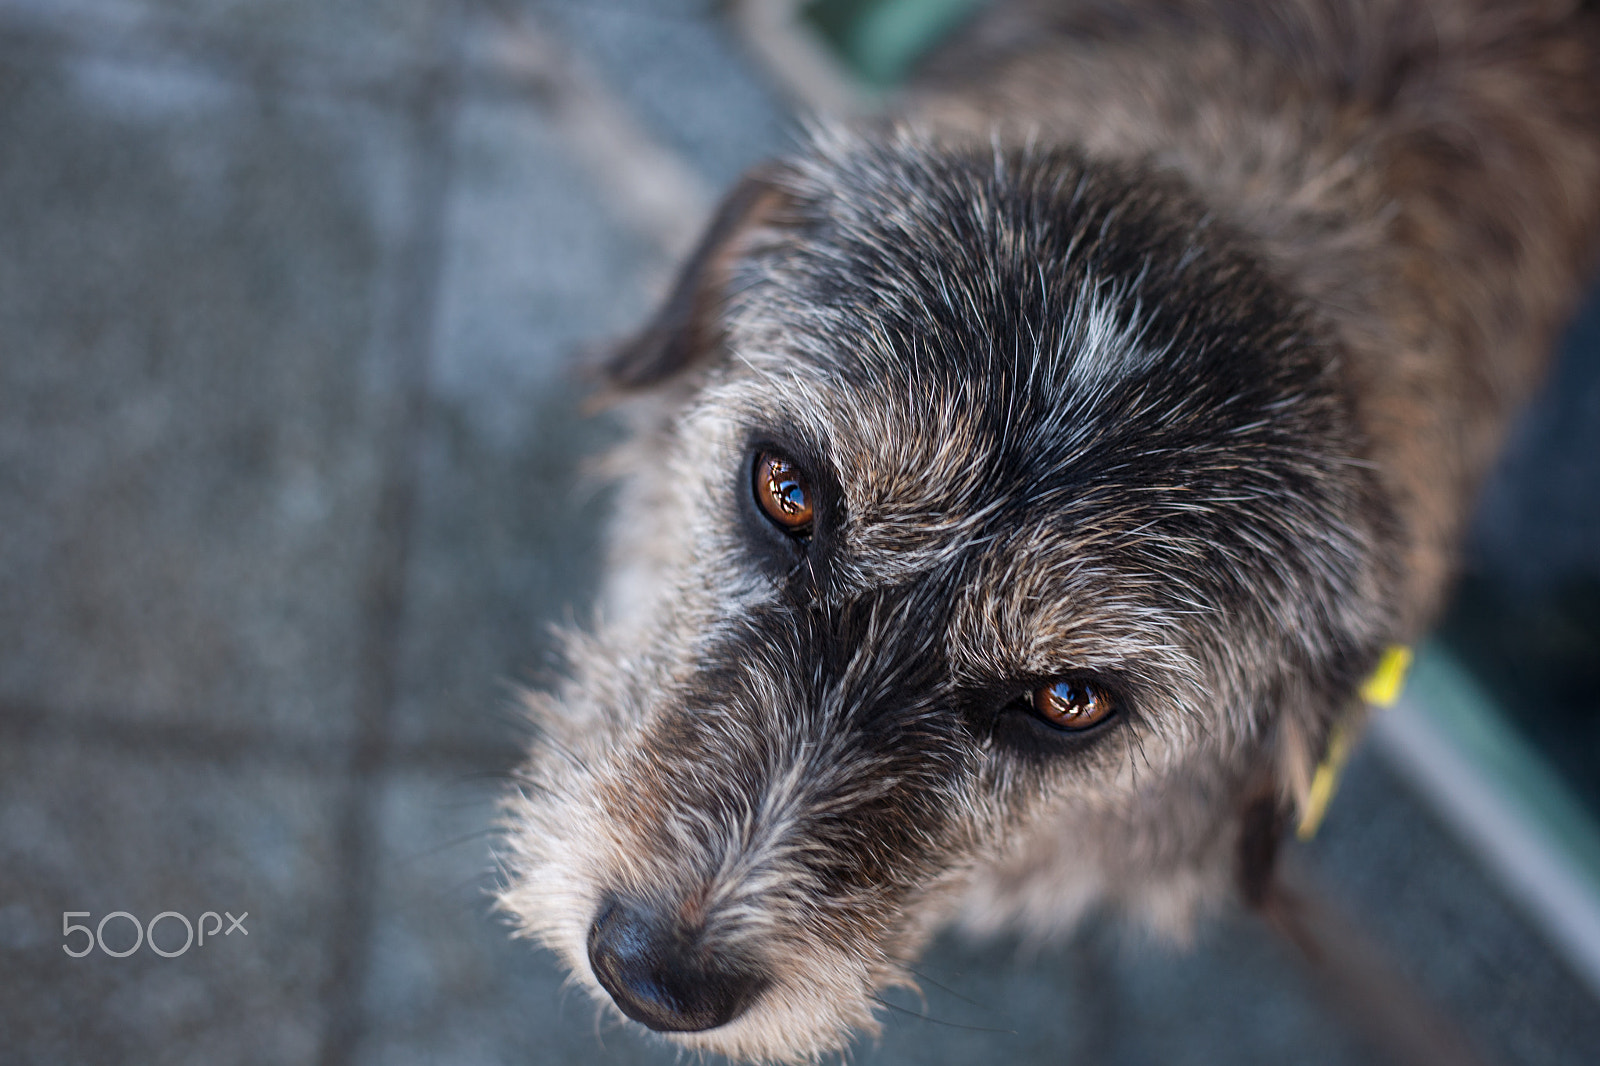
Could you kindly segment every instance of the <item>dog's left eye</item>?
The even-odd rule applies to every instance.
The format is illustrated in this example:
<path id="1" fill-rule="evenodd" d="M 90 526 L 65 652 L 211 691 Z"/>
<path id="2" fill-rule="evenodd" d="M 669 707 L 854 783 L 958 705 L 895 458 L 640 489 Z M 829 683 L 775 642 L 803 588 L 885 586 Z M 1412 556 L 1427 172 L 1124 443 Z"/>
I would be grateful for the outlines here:
<path id="1" fill-rule="evenodd" d="M 1028 698 L 1029 705 L 1034 715 L 1055 728 L 1071 732 L 1086 730 L 1107 720 L 1115 711 L 1115 702 L 1102 687 L 1093 683 L 1079 680 L 1059 680 L 1032 691 Z"/>
<path id="2" fill-rule="evenodd" d="M 754 471 L 754 492 L 758 503 L 767 517 L 791 536 L 802 537 L 810 534 L 814 516 L 813 494 L 807 478 L 794 462 L 779 453 L 768 451 L 757 455 Z"/>

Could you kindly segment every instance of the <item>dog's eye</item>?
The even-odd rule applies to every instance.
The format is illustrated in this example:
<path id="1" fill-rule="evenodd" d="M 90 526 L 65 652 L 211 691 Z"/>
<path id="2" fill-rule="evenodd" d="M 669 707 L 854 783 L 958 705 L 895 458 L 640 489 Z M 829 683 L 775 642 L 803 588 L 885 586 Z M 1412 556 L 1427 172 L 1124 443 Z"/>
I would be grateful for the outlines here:
<path id="1" fill-rule="evenodd" d="M 754 472 L 754 490 L 757 501 L 766 515 L 783 530 L 793 536 L 805 536 L 809 534 L 813 520 L 813 497 L 809 482 L 794 462 L 776 452 L 762 452 L 757 457 Z"/>
<path id="2" fill-rule="evenodd" d="M 1099 724 L 1109 718 L 1115 712 L 1115 702 L 1103 688 L 1090 682 L 1075 680 L 1061 680 L 1033 690 L 1028 699 L 1034 714 L 1049 725 L 1067 731 L 1082 731 Z"/>

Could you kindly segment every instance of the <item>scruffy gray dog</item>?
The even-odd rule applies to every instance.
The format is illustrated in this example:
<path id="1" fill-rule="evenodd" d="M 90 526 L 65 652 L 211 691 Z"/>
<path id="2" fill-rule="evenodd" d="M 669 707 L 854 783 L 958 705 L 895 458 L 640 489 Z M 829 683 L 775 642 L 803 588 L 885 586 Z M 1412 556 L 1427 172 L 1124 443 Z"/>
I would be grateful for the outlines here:
<path id="1" fill-rule="evenodd" d="M 639 425 L 626 455 L 600 623 L 570 640 L 570 682 L 530 701 L 543 731 L 509 806 L 503 907 L 601 999 L 681 1045 L 747 1059 L 804 1060 L 844 1046 L 940 925 L 1061 931 L 1096 903 L 1177 931 L 1228 892 L 1260 893 L 1279 828 L 1305 798 L 1311 767 L 1386 645 L 1411 641 L 1437 609 L 1464 514 L 1516 408 L 1530 393 L 1600 244 L 1600 15 L 1576 2 L 1338 0 L 1008 3 L 984 14 L 941 54 L 893 119 L 815 133 L 800 153 L 752 172 L 729 196 L 657 320 L 608 369 Z"/>

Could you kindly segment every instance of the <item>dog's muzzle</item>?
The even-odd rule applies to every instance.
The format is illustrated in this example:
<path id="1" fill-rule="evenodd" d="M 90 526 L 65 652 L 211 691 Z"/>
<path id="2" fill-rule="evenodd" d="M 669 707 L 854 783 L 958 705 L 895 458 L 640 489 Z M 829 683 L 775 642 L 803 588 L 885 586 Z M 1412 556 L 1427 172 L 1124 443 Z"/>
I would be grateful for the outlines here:
<path id="1" fill-rule="evenodd" d="M 767 985 L 768 979 L 747 963 L 718 957 L 703 944 L 702 930 L 685 928 L 681 922 L 643 905 L 613 897 L 604 901 L 588 935 L 588 953 L 594 975 L 625 1015 L 659 1032 L 695 1032 L 719 1027 L 739 1016 Z"/>

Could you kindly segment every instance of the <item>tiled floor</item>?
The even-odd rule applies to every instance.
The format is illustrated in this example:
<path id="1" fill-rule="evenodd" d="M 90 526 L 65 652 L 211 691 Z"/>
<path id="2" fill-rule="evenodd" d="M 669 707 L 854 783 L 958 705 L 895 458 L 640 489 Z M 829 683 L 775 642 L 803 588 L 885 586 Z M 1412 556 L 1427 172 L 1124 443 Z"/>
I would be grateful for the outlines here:
<path id="1" fill-rule="evenodd" d="M 782 147 L 791 120 L 710 3 L 555 0 L 0 0 L 0 1061 L 33 1063 L 670 1062 L 674 1055 L 597 1015 L 541 952 L 509 939 L 487 910 L 488 826 L 520 739 L 510 685 L 544 676 L 548 622 L 583 612 L 605 494 L 585 464 L 613 430 L 582 415 L 576 360 L 644 314 L 693 218 L 742 167 Z M 1127 946 L 1102 929 L 1024 958 L 1013 944 L 940 943 L 925 963 L 927 1000 L 905 999 L 860 1062 L 1359 1063 L 1370 1059 L 1276 941 L 1243 917 L 1219 924 L 1190 955 Z M 1507 1063 L 1581 1063 L 1600 1042 L 1600 1012 L 1380 765 L 1360 763 L 1309 862 L 1490 1056 Z M 62 912 L 122 910 L 146 922 L 159 913 L 248 912 L 245 927 L 174 958 L 63 954 Z M 115 951 L 132 930 L 112 919 L 105 941 Z M 167 919 L 159 943 L 175 950 L 180 927 Z"/>

